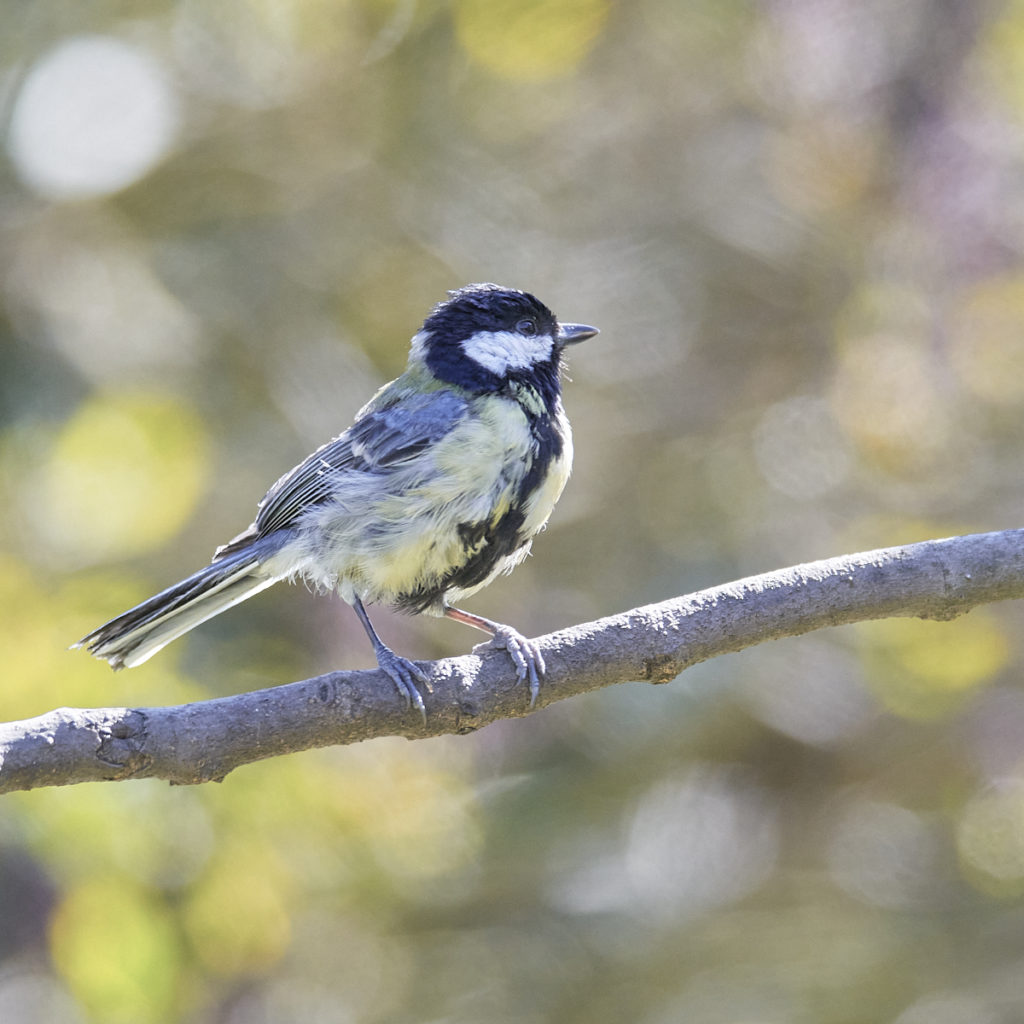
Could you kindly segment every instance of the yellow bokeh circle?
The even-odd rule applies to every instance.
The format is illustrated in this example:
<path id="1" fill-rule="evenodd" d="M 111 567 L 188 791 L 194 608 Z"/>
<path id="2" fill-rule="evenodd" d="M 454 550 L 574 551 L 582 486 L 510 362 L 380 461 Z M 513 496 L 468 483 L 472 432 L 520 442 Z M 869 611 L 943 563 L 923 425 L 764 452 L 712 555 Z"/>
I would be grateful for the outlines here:
<path id="1" fill-rule="evenodd" d="M 605 25 L 609 8 L 607 0 L 457 0 L 454 11 L 457 40 L 473 61 L 499 77 L 514 81 L 537 82 L 567 74 L 575 70 L 586 56 Z"/>
<path id="2" fill-rule="evenodd" d="M 28 496 L 31 523 L 58 555 L 67 551 L 79 562 L 136 554 L 162 545 L 182 527 L 202 493 L 209 475 L 210 455 L 206 432 L 196 412 L 180 398 L 156 393 L 137 393 L 129 395 L 99 395 L 84 403 L 59 432 Z"/>

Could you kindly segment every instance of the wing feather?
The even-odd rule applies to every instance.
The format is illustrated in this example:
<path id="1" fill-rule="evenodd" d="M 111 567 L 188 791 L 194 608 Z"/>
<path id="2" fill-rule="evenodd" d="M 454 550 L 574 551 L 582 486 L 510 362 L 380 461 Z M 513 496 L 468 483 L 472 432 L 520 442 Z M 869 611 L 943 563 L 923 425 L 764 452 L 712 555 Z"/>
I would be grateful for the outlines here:
<path id="1" fill-rule="evenodd" d="M 444 437 L 468 414 L 469 408 L 466 398 L 447 390 L 396 396 L 394 402 L 382 405 L 378 402 L 341 435 L 324 445 L 275 483 L 261 502 L 252 532 L 261 537 L 292 524 L 308 507 L 328 501 L 337 489 L 340 476 L 349 473 L 387 473 L 417 457 Z"/>

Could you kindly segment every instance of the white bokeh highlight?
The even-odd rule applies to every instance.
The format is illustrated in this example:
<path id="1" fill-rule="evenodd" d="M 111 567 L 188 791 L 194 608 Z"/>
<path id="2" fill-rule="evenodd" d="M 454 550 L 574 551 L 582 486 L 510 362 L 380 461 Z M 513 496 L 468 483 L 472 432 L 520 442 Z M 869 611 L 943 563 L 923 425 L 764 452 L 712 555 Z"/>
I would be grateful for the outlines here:
<path id="1" fill-rule="evenodd" d="M 781 401 L 768 408 L 755 428 L 753 438 L 755 459 L 762 475 L 775 490 L 797 500 L 809 500 L 821 497 L 842 484 L 848 476 L 852 460 L 846 439 L 836 423 L 827 404 L 822 399 L 800 396 Z"/>
<path id="2" fill-rule="evenodd" d="M 7 152 L 22 183 L 44 198 L 61 200 L 89 198 L 119 191 L 142 177 L 168 152 L 176 135 L 179 118 L 177 96 L 159 62 L 145 50 L 109 36 L 84 35 L 67 40 L 41 56 L 27 72 L 14 101 L 6 144 Z"/>
<path id="3" fill-rule="evenodd" d="M 697 765 L 690 771 L 665 777 L 639 796 L 619 837 L 590 835 L 582 846 L 559 850 L 553 860 L 548 896 L 550 904 L 570 913 L 623 913 L 649 921 L 683 921 L 741 900 L 767 881 L 777 865 L 780 841 L 778 814 L 774 798 L 739 767 Z"/>

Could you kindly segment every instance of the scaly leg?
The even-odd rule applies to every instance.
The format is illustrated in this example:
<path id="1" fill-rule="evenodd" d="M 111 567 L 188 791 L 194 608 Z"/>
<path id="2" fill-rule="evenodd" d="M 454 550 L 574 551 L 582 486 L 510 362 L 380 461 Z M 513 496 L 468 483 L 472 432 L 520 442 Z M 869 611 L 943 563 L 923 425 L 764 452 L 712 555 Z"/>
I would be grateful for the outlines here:
<path id="1" fill-rule="evenodd" d="M 416 681 L 429 687 L 427 675 L 411 661 L 397 654 L 382 642 L 371 623 L 360 599 L 356 597 L 353 602 L 353 607 L 363 626 L 373 646 L 379 667 L 392 679 L 400 693 L 405 697 L 407 706 L 415 705 L 426 722 L 426 712 L 422 697 L 416 686 Z"/>

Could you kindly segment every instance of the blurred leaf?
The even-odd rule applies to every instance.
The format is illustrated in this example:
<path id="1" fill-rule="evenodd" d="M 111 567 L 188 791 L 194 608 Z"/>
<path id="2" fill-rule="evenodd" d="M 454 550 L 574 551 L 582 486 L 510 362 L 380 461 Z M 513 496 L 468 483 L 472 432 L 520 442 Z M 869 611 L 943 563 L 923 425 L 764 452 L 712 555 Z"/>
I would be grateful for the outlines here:
<path id="1" fill-rule="evenodd" d="M 55 963 L 70 987 L 96 1020 L 117 1024 L 150 1024 L 173 1019 L 172 1012 L 179 997 L 177 988 L 181 966 L 181 945 L 167 911 L 152 894 L 118 876 L 101 875 L 69 888 L 52 922 L 52 946 Z"/>
<path id="2" fill-rule="evenodd" d="M 185 930 L 201 962 L 216 975 L 246 975 L 264 971 L 281 957 L 287 948 L 291 931 L 289 905 L 290 871 L 267 849 L 247 839 L 243 842 L 229 841 L 220 845 L 216 858 L 190 891 L 183 912 Z"/>
<path id="3" fill-rule="evenodd" d="M 1017 117 L 1024 116 L 1024 4 L 1019 0 L 1009 0 L 998 7 L 998 14 L 984 32 L 979 49 L 980 65 L 986 73 L 987 84 L 1015 105 Z"/>
<path id="4" fill-rule="evenodd" d="M 559 77 L 574 72 L 586 56 L 603 28 L 609 12 L 608 0 L 456 0 L 454 14 L 458 39 L 471 58 L 492 73 L 508 80 L 527 82 Z"/>
<path id="5" fill-rule="evenodd" d="M 15 800 L 26 840 L 39 857 L 45 860 L 53 877 L 70 887 L 116 871 L 120 881 L 153 889 L 182 887 L 200 873 L 210 855 L 215 836 L 212 821 L 200 789 L 173 788 L 150 780 L 141 780 L 127 787 L 102 784 L 50 790 L 42 800 L 25 796 Z M 99 820 L 105 824 L 101 829 L 94 826 Z"/>
<path id="6" fill-rule="evenodd" d="M 1017 901 L 1024 895 L 1024 782 L 1016 778 L 978 794 L 964 808 L 957 829 L 957 846 L 965 876 L 980 890 L 996 898 Z"/>
<path id="7" fill-rule="evenodd" d="M 1003 629 L 993 614 L 982 607 L 948 623 L 899 618 L 863 624 L 857 627 L 864 651 L 867 684 L 888 710 L 911 719 L 931 719 L 955 712 L 971 694 L 991 681 L 1007 663 L 1012 649 Z"/>
<path id="8" fill-rule="evenodd" d="M 1024 275 L 1015 274 L 984 279 L 966 292 L 952 316 L 952 353 L 954 364 L 966 385 L 981 398 L 993 403 L 1013 406 L 1019 412 L 1024 396 Z"/>
<path id="9" fill-rule="evenodd" d="M 205 486 L 210 468 L 210 449 L 201 419 L 186 402 L 169 395 L 140 393 L 99 395 L 87 401 L 62 428 L 26 497 L 27 512 L 38 530 L 57 551 L 69 554 L 76 562 L 125 557 L 161 546 L 179 530 L 193 510 Z"/>

